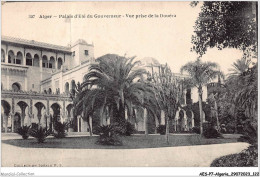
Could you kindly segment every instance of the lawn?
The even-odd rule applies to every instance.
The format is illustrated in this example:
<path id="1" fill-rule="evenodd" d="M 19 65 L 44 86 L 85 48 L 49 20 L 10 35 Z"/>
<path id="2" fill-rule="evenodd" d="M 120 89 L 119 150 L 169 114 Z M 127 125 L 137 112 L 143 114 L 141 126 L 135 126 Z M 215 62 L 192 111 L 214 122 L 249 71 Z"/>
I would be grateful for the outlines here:
<path id="1" fill-rule="evenodd" d="M 24 140 L 18 136 L 14 139 L 2 138 L 2 143 L 24 148 L 48 148 L 71 149 L 130 149 L 153 148 L 168 147 L 185 146 L 202 145 L 232 143 L 237 142 L 237 140 L 240 135 L 224 135 L 224 138 L 214 139 L 207 139 L 203 138 L 196 134 L 184 135 L 177 134 L 175 135 L 170 135 L 169 142 L 170 140 L 170 144 L 167 144 L 165 140 L 165 136 L 161 135 L 134 135 L 132 136 L 120 137 L 124 145 L 120 146 L 109 146 L 99 145 L 95 143 L 98 137 L 96 136 L 82 136 L 68 137 L 61 139 L 51 138 L 53 137 L 47 138 L 45 142 L 39 145 L 34 138 L 29 138 L 28 140 Z M 2 136 L 6 136 L 3 133 Z"/>

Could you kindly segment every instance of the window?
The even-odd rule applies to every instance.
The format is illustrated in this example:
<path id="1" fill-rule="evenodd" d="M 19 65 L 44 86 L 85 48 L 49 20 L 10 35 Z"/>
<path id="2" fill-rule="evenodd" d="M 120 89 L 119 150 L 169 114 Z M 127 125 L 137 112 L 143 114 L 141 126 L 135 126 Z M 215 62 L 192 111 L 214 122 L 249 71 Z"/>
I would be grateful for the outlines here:
<path id="1" fill-rule="evenodd" d="M 88 55 L 88 50 L 85 50 L 85 55 L 88 56 L 89 54 Z"/>
<path id="2" fill-rule="evenodd" d="M 46 68 L 44 67 L 46 67 L 44 62 L 43 64 L 42 62 L 42 67 Z"/>
<path id="3" fill-rule="evenodd" d="M 72 54 L 73 58 L 75 55 L 75 51 L 73 51 Z"/>
<path id="4" fill-rule="evenodd" d="M 49 68 L 52 68 L 52 63 L 49 63 Z"/>

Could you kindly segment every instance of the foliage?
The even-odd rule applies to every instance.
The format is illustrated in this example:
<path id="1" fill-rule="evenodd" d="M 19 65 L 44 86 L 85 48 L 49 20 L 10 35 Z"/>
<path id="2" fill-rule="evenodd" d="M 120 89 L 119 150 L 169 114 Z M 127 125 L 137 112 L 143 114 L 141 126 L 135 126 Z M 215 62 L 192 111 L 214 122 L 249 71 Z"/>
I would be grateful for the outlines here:
<path id="1" fill-rule="evenodd" d="M 256 16 L 257 2 L 241 1 L 236 2 L 234 1 L 225 1 L 227 2 L 217 1 L 212 2 L 210 1 L 204 1 L 201 7 L 201 11 L 198 18 L 195 23 L 195 34 L 192 36 L 193 50 L 202 56 L 206 52 L 209 47 L 211 48 L 216 47 L 219 49 L 227 48 L 228 47 L 237 48 L 245 51 L 249 49 L 255 52 L 257 51 L 257 27 Z M 190 5 L 196 6 L 197 2 Z"/>
<path id="2" fill-rule="evenodd" d="M 257 167 L 258 165 L 258 153 L 257 146 L 250 146 L 250 147 L 238 154 L 235 154 L 224 156 L 214 160 L 211 164 L 211 167 Z"/>
<path id="3" fill-rule="evenodd" d="M 166 133 L 166 126 L 164 125 L 159 125 L 157 128 L 157 132 L 161 135 L 165 135 Z"/>
<path id="4" fill-rule="evenodd" d="M 54 137 L 57 138 L 63 138 L 67 135 L 65 131 L 68 127 L 69 124 L 65 122 L 64 123 L 58 122 L 57 121 L 54 125 L 55 132 L 54 133 Z"/>
<path id="5" fill-rule="evenodd" d="M 212 124 L 210 124 L 205 128 L 204 128 L 203 132 L 203 136 L 206 138 L 221 138 L 222 136 Z"/>
<path id="6" fill-rule="evenodd" d="M 206 138 L 218 138 L 222 137 L 220 133 L 213 127 L 211 127 L 206 129 L 205 129 L 203 133 L 203 136 Z"/>
<path id="7" fill-rule="evenodd" d="M 240 137 L 238 141 L 247 142 L 253 145 L 257 144 L 258 138 L 257 139 L 258 134 L 257 125 L 258 127 L 256 120 L 255 122 L 251 122 L 250 119 L 247 119 L 243 124 L 243 136 Z"/>
<path id="8" fill-rule="evenodd" d="M 30 137 L 31 136 L 37 139 L 38 143 L 43 143 L 45 141 L 46 137 L 50 135 L 52 133 L 51 129 L 44 128 L 40 126 L 38 127 L 40 128 L 35 129 L 31 129 L 30 133 Z"/>
<path id="9" fill-rule="evenodd" d="M 223 77 L 223 75 L 219 70 L 219 68 L 217 64 L 213 62 L 202 62 L 199 58 L 195 61 L 189 62 L 183 66 L 181 68 L 181 73 L 186 72 L 190 75 L 190 77 L 186 83 L 190 83 L 185 87 L 196 87 L 198 88 L 199 98 L 199 102 L 200 122 L 200 131 L 201 133 L 203 132 L 202 121 L 203 123 L 202 104 L 202 86 L 206 84 L 214 79 L 218 76 L 221 77 L 219 76 Z"/>
<path id="10" fill-rule="evenodd" d="M 28 139 L 29 135 L 30 129 L 31 126 L 21 126 L 23 127 L 19 127 L 18 130 L 18 134 L 22 136 L 23 139 Z"/>
<path id="11" fill-rule="evenodd" d="M 192 128 L 192 132 L 198 134 L 200 134 L 200 127 L 198 126 L 196 126 Z"/>
<path id="12" fill-rule="evenodd" d="M 102 125 L 104 126 L 99 126 L 95 128 L 93 132 L 94 132 L 94 133 L 99 135 L 99 137 L 97 141 L 97 144 L 106 145 L 114 145 L 119 146 L 117 145 L 122 145 L 122 143 L 118 137 L 116 131 L 115 132 L 115 127 L 112 125 Z"/>
<path id="13" fill-rule="evenodd" d="M 128 136 L 129 136 L 135 133 L 136 131 L 135 126 L 129 122 L 126 122 L 126 130 L 125 135 Z"/>
<path id="14" fill-rule="evenodd" d="M 83 111 L 83 119 L 88 119 L 89 116 L 93 116 L 97 111 L 101 118 L 107 117 L 111 117 L 111 123 L 115 123 L 125 119 L 125 111 L 126 109 L 130 118 L 132 118 L 133 110 L 139 107 L 145 107 L 149 108 L 144 100 L 148 98 L 149 93 L 152 94 L 152 89 L 149 90 L 149 86 L 143 81 L 143 77 L 147 72 L 143 69 L 137 69 L 136 66 L 140 63 L 137 61 L 135 62 L 133 61 L 135 57 L 129 58 L 124 57 L 113 54 L 108 54 L 103 56 L 95 60 L 98 62 L 90 64 L 89 70 L 90 72 L 85 76 L 85 80 L 80 86 L 80 92 L 76 95 L 74 103 L 75 103 L 75 109 L 76 115 L 80 115 Z"/>
<path id="15" fill-rule="evenodd" d="M 159 66 L 159 73 L 157 73 L 153 72 L 153 67 L 152 70 L 152 74 L 149 79 L 150 79 L 153 87 L 154 91 L 153 90 L 155 101 L 156 105 L 154 110 L 163 110 L 165 114 L 166 126 L 166 140 L 168 144 L 169 142 L 169 138 L 170 120 L 174 119 L 177 111 L 179 107 L 181 104 L 183 96 L 183 80 L 178 78 L 174 74 L 167 65 L 163 66 L 163 65 Z M 150 99 L 150 100 L 154 100 L 154 99 Z"/>

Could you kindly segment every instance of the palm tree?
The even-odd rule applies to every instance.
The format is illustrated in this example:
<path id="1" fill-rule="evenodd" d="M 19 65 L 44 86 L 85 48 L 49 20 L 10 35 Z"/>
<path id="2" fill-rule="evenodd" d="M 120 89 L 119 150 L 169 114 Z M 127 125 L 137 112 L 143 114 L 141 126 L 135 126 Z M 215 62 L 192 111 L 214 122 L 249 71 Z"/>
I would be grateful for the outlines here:
<path id="1" fill-rule="evenodd" d="M 83 91 L 88 90 L 80 95 L 82 101 L 78 103 L 84 109 L 86 117 L 98 111 L 102 120 L 105 112 L 109 112 L 108 113 L 111 119 L 111 123 L 122 123 L 127 120 L 125 120 L 125 109 L 130 115 L 132 118 L 133 109 L 138 107 L 149 108 L 148 104 L 144 102 L 147 101 L 149 93 L 152 95 L 152 87 L 150 90 L 148 84 L 144 82 L 143 76 L 146 74 L 146 70 L 142 69 L 137 69 L 136 67 L 140 61 L 133 61 L 135 57 L 129 58 L 124 57 L 113 54 L 108 54 L 103 56 L 96 59 L 97 62 L 90 65 L 89 70 L 90 71 L 85 77 L 85 82 L 83 82 L 81 86 Z"/>
<path id="2" fill-rule="evenodd" d="M 203 131 L 203 123 L 202 96 L 203 91 L 202 88 L 204 85 L 208 83 L 215 78 L 220 75 L 223 76 L 219 70 L 219 68 L 217 64 L 213 62 L 203 62 L 198 58 L 197 60 L 193 62 L 189 62 L 183 66 L 181 68 L 181 73 L 186 72 L 190 75 L 189 84 L 191 86 L 196 87 L 198 88 L 199 100 L 200 121 L 200 132 L 202 135 Z"/>
<path id="3" fill-rule="evenodd" d="M 251 63 L 251 61 L 246 59 L 247 58 L 242 58 L 237 60 L 235 60 L 237 61 L 232 64 L 232 68 L 229 69 L 230 73 L 229 72 L 229 77 L 228 77 L 229 79 L 235 76 L 235 77 L 240 75 L 246 71 L 247 71 Z"/>

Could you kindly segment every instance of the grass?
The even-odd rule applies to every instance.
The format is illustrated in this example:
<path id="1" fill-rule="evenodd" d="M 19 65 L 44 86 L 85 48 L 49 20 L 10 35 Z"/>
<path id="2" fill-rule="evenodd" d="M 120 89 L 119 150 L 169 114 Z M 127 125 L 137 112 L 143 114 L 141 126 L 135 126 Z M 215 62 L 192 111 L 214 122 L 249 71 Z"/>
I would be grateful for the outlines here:
<path id="1" fill-rule="evenodd" d="M 224 138 L 214 139 L 207 139 L 203 138 L 196 134 L 189 135 L 170 135 L 169 139 L 171 144 L 166 143 L 164 135 L 136 135 L 124 137 L 120 137 L 123 143 L 123 146 L 108 146 L 100 145 L 96 144 L 98 136 L 89 137 L 91 136 L 73 137 L 68 137 L 61 139 L 51 138 L 47 138 L 45 143 L 38 144 L 36 140 L 32 138 L 27 139 L 29 140 L 17 139 L 8 139 L 2 140 L 2 144 L 3 143 L 19 147 L 28 148 L 49 148 L 72 149 L 129 149 L 152 148 L 166 147 L 187 146 L 200 145 L 215 144 L 232 143 L 237 142 L 239 135 L 225 135 Z"/>

